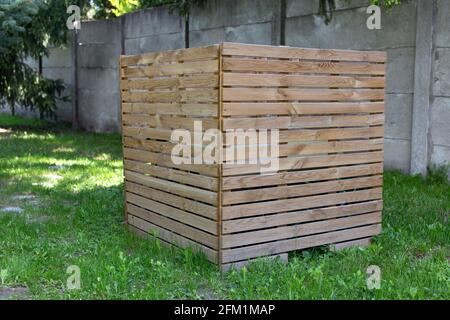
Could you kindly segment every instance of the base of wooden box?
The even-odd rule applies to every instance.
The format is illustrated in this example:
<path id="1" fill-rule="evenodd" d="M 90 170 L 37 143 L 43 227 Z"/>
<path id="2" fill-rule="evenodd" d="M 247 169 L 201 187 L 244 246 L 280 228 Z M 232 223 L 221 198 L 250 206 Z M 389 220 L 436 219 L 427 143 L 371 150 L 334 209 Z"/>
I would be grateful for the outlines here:
<path id="1" fill-rule="evenodd" d="M 242 267 L 246 266 L 250 263 L 261 260 L 275 260 L 279 258 L 283 263 L 288 263 L 288 253 L 283 253 L 269 256 L 264 256 L 247 260 L 228 263 L 225 263 L 219 266 L 220 271 L 226 272 L 232 269 L 240 270 Z M 365 238 L 352 240 L 331 244 L 327 245 L 330 251 L 338 251 L 342 250 L 346 248 L 355 247 L 365 247 L 369 246 L 372 242 L 372 237 L 367 237 Z M 155 239 L 159 240 L 162 245 L 169 248 L 182 248 L 162 240 L 132 225 L 127 224 L 128 229 L 138 235 L 144 238 L 151 239 Z M 195 252 L 203 252 L 198 248 L 191 248 Z M 309 247 L 304 249 L 309 249 L 313 247 Z"/>
<path id="2" fill-rule="evenodd" d="M 346 248 L 355 247 L 366 247 L 370 245 L 372 241 L 372 238 L 368 237 L 370 238 L 366 238 L 354 240 L 332 244 L 328 248 L 332 251 L 338 251 L 342 250 Z"/>
<path id="3" fill-rule="evenodd" d="M 224 264 L 221 265 L 221 271 L 225 272 L 228 271 L 233 268 L 237 270 L 238 270 L 247 265 L 250 263 L 254 262 L 259 259 L 274 260 L 278 258 L 284 263 L 288 263 L 288 253 L 282 253 L 284 254 L 272 255 L 274 256 L 269 256 L 253 259 L 248 259 L 250 260 L 236 262 Z"/>

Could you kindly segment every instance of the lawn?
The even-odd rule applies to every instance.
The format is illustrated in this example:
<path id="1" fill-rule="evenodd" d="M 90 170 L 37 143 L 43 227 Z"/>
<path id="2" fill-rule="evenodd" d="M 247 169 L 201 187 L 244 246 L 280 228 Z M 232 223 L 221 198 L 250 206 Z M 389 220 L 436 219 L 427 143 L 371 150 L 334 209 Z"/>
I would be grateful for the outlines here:
<path id="1" fill-rule="evenodd" d="M 369 248 L 353 248 L 335 252 L 320 248 L 291 253 L 288 264 L 260 260 L 239 271 L 234 270 L 222 274 L 201 255 L 187 250 L 165 248 L 158 241 L 143 240 L 127 230 L 123 222 L 123 185 L 120 135 L 113 134 L 74 133 L 60 124 L 56 127 L 44 122 L 0 115 L 0 298 L 45 299 L 303 299 L 450 299 L 450 231 L 448 219 L 450 214 L 450 185 L 442 174 L 434 173 L 427 179 L 407 176 L 397 172 L 386 172 L 384 182 L 383 232 Z M 381 268 L 381 289 L 368 290 L 366 270 L 371 264 Z M 78 266 L 81 273 L 81 289 L 67 290 L 68 266 Z"/>

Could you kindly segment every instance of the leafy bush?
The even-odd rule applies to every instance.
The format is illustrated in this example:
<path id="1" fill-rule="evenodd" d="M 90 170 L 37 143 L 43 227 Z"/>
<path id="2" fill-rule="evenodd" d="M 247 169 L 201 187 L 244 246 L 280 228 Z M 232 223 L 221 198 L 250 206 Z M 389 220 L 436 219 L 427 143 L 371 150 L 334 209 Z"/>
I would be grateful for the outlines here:
<path id="1" fill-rule="evenodd" d="M 55 0 L 0 0 L 0 103 L 8 103 L 14 115 L 15 105 L 19 105 L 32 110 L 37 108 L 42 116 L 54 116 L 57 100 L 66 98 L 61 96 L 64 86 L 62 80 L 53 80 L 45 78 L 25 62 L 28 58 L 37 60 L 48 54 L 48 44 L 62 44 L 67 40 L 65 29 L 65 14 L 66 6 L 65 1 Z"/>

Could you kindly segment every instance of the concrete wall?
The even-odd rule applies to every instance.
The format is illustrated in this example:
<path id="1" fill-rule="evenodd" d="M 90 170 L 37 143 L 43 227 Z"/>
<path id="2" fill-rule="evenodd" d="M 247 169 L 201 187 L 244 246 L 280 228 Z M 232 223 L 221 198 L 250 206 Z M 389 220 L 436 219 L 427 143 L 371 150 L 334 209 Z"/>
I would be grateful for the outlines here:
<path id="1" fill-rule="evenodd" d="M 368 30 L 366 26 L 368 0 L 337 0 L 337 10 L 330 25 L 326 25 L 321 17 L 317 16 L 318 0 L 209 0 L 205 8 L 194 8 L 190 15 L 187 31 L 184 19 L 163 8 L 154 8 L 125 15 L 118 19 L 83 23 L 79 39 L 82 44 L 78 48 L 78 61 L 80 116 L 81 127 L 94 131 L 111 132 L 120 130 L 118 71 L 118 58 L 121 53 L 132 54 L 182 48 L 186 46 L 193 47 L 228 41 L 261 44 L 286 45 L 304 47 L 376 50 L 386 50 L 388 55 L 386 99 L 385 162 L 386 167 L 399 169 L 405 172 L 422 173 L 427 166 L 434 164 L 442 165 L 450 162 L 450 37 L 450 22 L 447 18 L 450 14 L 450 0 L 412 0 L 388 12 L 382 12 L 381 30 Z M 67 49 L 53 49 L 50 58 L 44 61 L 44 74 L 51 77 L 64 79 L 68 85 L 68 92 L 73 92 L 72 80 L 74 69 L 72 65 L 73 48 L 69 45 Z M 60 106 L 58 113 L 61 119 L 70 121 L 71 117 L 71 103 Z"/>
<path id="2" fill-rule="evenodd" d="M 185 44 L 184 24 L 184 20 L 177 15 L 161 7 L 148 10 L 144 10 L 126 15 L 121 18 L 123 23 L 124 53 L 132 55 L 146 52 L 170 50 L 184 48 Z"/>
<path id="3" fill-rule="evenodd" d="M 119 131 L 120 125 L 120 101 L 119 78 L 118 62 L 122 50 L 121 45 L 122 39 L 121 30 L 122 32 L 121 20 L 104 20 L 100 21 L 83 23 L 78 39 L 80 44 L 78 47 L 78 75 L 79 119 L 81 127 L 90 131 L 113 132 Z"/>
<path id="4" fill-rule="evenodd" d="M 444 0 L 438 0 L 437 5 L 434 36 L 433 40 L 434 44 L 434 55 L 432 59 L 433 66 L 432 71 L 432 91 L 430 117 L 430 121 L 429 140 L 430 146 L 429 150 L 431 163 L 438 165 L 448 164 L 450 161 L 450 32 L 450 21 L 448 18 L 450 15 L 450 1 Z M 449 171 L 449 180 L 450 178 L 450 169 Z"/>
<path id="5" fill-rule="evenodd" d="M 190 16 L 189 33 L 189 42 L 191 47 L 194 47 L 227 41 L 234 42 L 260 44 L 275 44 L 278 35 L 276 26 L 280 1 L 266 0 L 229 0 L 225 1 L 215 0 L 210 0 L 204 8 L 195 8 Z"/>
<path id="6" fill-rule="evenodd" d="M 53 79 L 62 79 L 66 87 L 63 93 L 63 96 L 72 96 L 74 88 L 74 76 L 73 53 L 71 49 L 72 35 L 69 35 L 68 47 L 60 48 L 51 48 L 49 56 L 42 59 L 42 71 L 44 76 Z M 72 116 L 72 106 L 71 102 L 61 102 L 58 104 L 57 115 L 59 121 L 71 122 Z M 36 71 L 38 69 L 37 64 L 35 64 Z"/>
<path id="7" fill-rule="evenodd" d="M 337 2 L 337 9 L 330 24 L 326 25 L 323 19 L 317 16 L 317 1 L 313 0 L 298 1 L 294 0 L 287 0 L 286 21 L 286 44 L 291 46 L 306 47 L 351 49 L 372 50 L 385 50 L 388 54 L 386 99 L 385 156 L 385 167 L 390 168 L 396 168 L 408 173 L 410 169 L 412 104 L 413 100 L 414 78 L 416 15 L 416 2 L 411 2 L 398 7 L 387 13 L 383 11 L 381 19 L 382 30 L 369 30 L 366 26 L 367 15 L 366 10 L 368 1 L 356 0 L 350 2 L 343 0 Z"/>

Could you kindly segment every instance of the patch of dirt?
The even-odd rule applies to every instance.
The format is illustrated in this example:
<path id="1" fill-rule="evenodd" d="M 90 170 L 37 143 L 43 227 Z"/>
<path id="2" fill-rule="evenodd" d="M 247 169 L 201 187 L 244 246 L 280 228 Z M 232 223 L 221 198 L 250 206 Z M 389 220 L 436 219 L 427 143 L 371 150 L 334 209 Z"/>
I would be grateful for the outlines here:
<path id="1" fill-rule="evenodd" d="M 12 200 L 24 201 L 25 200 L 32 200 L 36 198 L 36 196 L 29 194 L 19 194 L 21 195 L 16 195 L 12 197 Z"/>
<path id="2" fill-rule="evenodd" d="M 24 205 L 40 206 L 40 202 L 36 195 L 35 195 L 31 193 L 20 193 L 22 194 L 17 194 L 13 195 L 6 200 L 8 201 L 3 201 L 5 207 L 13 207 L 22 208 L 23 204 Z M 13 211 L 15 210 L 9 209 L 5 211 Z M 1 207 L 0 211 L 2 211 Z"/>
<path id="3" fill-rule="evenodd" d="M 29 299 L 28 290 L 28 288 L 24 287 L 12 287 L 10 288 L 0 288 L 0 300 L 11 300 L 9 299 L 16 300 L 25 300 Z"/>
<path id="4" fill-rule="evenodd" d="M 45 223 L 52 219 L 51 218 L 50 216 L 42 215 L 43 216 L 39 216 L 27 219 L 27 223 L 29 224 L 34 223 Z"/>
<path id="5" fill-rule="evenodd" d="M 65 168 L 63 165 L 52 165 L 48 167 L 50 168 L 48 169 L 53 170 L 61 170 Z"/>
<path id="6" fill-rule="evenodd" d="M 212 290 L 206 287 L 201 287 L 200 289 L 199 287 L 198 294 L 203 298 L 209 300 L 218 300 L 218 298 Z"/>
<path id="7" fill-rule="evenodd" d="M 419 260 L 422 260 L 426 258 L 426 254 L 418 251 L 414 253 L 415 258 Z"/>
<path id="8" fill-rule="evenodd" d="M 18 207 L 4 207 L 0 209 L 0 212 L 6 213 L 19 214 L 23 212 L 24 210 L 22 208 Z"/>
<path id="9" fill-rule="evenodd" d="M 450 216 L 450 212 L 444 212 L 442 213 L 443 219 L 443 223 L 446 224 L 447 224 Z"/>

